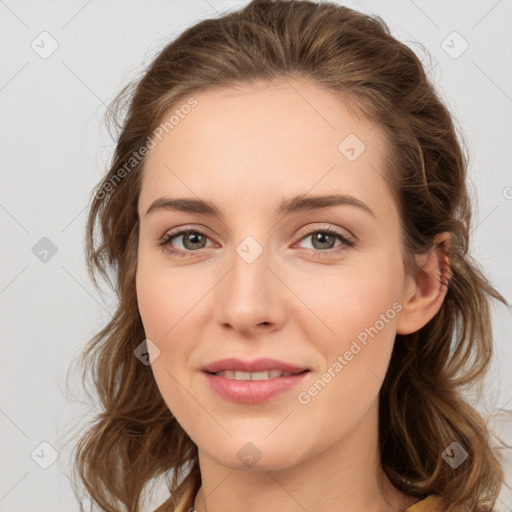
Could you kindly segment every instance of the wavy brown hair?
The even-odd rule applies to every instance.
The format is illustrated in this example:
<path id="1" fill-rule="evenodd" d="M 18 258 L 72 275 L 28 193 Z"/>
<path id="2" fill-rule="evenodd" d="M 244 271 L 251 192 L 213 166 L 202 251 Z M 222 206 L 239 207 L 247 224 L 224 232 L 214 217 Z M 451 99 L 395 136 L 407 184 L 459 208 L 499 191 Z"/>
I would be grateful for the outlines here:
<path id="1" fill-rule="evenodd" d="M 492 445 L 486 421 L 462 396 L 467 386 L 480 388 L 493 352 L 490 306 L 492 297 L 506 304 L 505 299 L 492 287 L 468 252 L 471 212 L 467 178 L 468 153 L 450 115 L 413 50 L 392 36 L 383 19 L 332 3 L 291 0 L 254 0 L 239 10 L 196 23 L 163 48 L 140 78 L 124 88 L 109 108 L 109 119 L 118 126 L 117 145 L 108 171 L 92 195 L 86 234 L 87 267 L 97 287 L 96 272 L 106 279 L 118 295 L 117 309 L 108 324 L 91 340 L 81 355 L 84 382 L 89 370 L 102 409 L 77 442 L 74 467 L 92 501 L 104 511 L 140 511 L 144 487 L 159 476 L 165 476 L 170 496 L 156 511 L 188 511 L 201 484 L 196 446 L 178 423 L 163 400 L 149 366 L 142 364 L 133 352 L 146 337 L 138 310 L 135 284 L 139 224 L 137 205 L 145 159 L 144 147 L 171 110 L 188 103 L 195 93 L 213 88 L 279 80 L 303 80 L 333 92 L 377 125 L 386 136 L 388 151 L 384 175 L 401 213 L 402 251 L 407 272 L 416 272 L 413 255 L 433 249 L 435 235 L 447 231 L 452 234 L 452 244 L 446 251 L 450 261 L 450 277 L 446 297 L 438 313 L 420 330 L 410 335 L 397 335 L 390 363 L 379 397 L 379 442 L 383 470 L 394 486 L 404 493 L 421 499 L 433 494 L 443 497 L 444 510 L 491 511 L 504 479 L 500 461 Z M 455 440 L 468 453 L 466 462 L 454 469 L 442 459 L 442 452 Z"/>

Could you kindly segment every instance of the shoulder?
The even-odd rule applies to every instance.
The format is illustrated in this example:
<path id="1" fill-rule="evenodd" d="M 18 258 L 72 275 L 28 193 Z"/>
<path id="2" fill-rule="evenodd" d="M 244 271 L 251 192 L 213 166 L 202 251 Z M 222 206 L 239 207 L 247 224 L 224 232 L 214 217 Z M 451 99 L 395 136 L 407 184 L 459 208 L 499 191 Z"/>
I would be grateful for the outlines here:
<path id="1" fill-rule="evenodd" d="M 444 501 L 440 496 L 435 495 L 431 495 L 419 501 L 407 508 L 404 512 L 444 512 L 445 508 Z M 465 512 L 464 507 L 457 507 L 453 512 Z"/>
<path id="2" fill-rule="evenodd" d="M 406 509 L 404 512 L 443 512 L 442 501 L 440 497 L 435 495 L 431 495 L 415 503 Z"/>

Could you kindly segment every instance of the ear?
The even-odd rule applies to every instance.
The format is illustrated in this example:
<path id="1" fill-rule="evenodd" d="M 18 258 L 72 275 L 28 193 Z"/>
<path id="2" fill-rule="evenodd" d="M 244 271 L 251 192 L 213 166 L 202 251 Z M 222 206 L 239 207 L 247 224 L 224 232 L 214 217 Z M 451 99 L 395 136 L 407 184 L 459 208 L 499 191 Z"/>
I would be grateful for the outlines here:
<path id="1" fill-rule="evenodd" d="M 435 236 L 433 248 L 428 252 L 415 255 L 415 260 L 420 269 L 416 276 L 409 276 L 406 280 L 406 287 L 402 303 L 403 307 L 397 320 L 397 334 L 408 334 L 418 331 L 432 319 L 440 309 L 447 292 L 449 279 L 451 278 L 449 253 L 451 242 L 451 235 L 448 231 Z"/>

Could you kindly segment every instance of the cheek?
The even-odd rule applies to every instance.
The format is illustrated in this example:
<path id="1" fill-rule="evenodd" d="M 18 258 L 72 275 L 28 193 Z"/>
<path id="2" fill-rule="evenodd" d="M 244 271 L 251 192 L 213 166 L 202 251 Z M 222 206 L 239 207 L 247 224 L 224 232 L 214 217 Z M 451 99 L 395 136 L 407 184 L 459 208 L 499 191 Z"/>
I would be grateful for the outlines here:
<path id="1" fill-rule="evenodd" d="M 169 315 L 176 307 L 172 294 L 165 293 L 164 283 L 158 279 L 154 271 L 145 271 L 137 272 L 136 285 L 137 299 L 139 311 L 145 330 L 146 336 L 151 339 L 162 339 L 164 335 L 172 326 L 172 319 Z"/>
<path id="2" fill-rule="evenodd" d="M 364 343 L 365 335 L 370 329 L 375 337 L 381 332 L 385 337 L 394 325 L 394 320 L 396 316 L 396 297 L 398 296 L 386 282 L 372 280 L 369 287 L 359 282 L 351 286 L 350 282 L 345 281 L 345 288 L 339 292 L 336 302 L 336 307 L 326 305 L 330 310 L 333 321 L 333 329 L 337 336 L 345 340 L 349 339 L 358 339 Z"/>
<path id="3" fill-rule="evenodd" d="M 145 332 L 146 338 L 156 345 L 157 349 L 150 349 L 151 357 L 151 369 L 160 392 L 169 409 L 179 422 L 185 421 L 187 416 L 194 407 L 184 389 L 188 387 L 186 362 L 190 348 L 186 338 L 179 329 L 187 323 L 179 320 L 185 316 L 183 294 L 173 293 L 168 278 L 163 277 L 162 269 L 154 264 L 146 265 L 143 256 L 139 261 L 136 278 L 136 287 L 138 306 Z M 180 283 L 173 282 L 172 286 L 177 287 Z M 195 411 L 196 415 L 201 411 Z"/>
<path id="4" fill-rule="evenodd" d="M 172 362 L 185 356 L 179 353 L 188 345 L 180 346 L 180 340 L 184 338 L 178 335 L 180 327 L 179 319 L 184 316 L 183 307 L 183 302 L 180 298 L 183 294 L 172 293 L 178 284 L 174 282 L 170 283 L 168 278 L 164 276 L 161 268 L 154 264 L 147 264 L 142 256 L 139 260 L 136 278 L 136 288 L 138 307 L 146 337 L 157 347 L 151 357 L 152 362 L 151 367 L 160 388 L 161 383 L 170 379 L 169 373 L 174 374 L 175 370 L 171 367 Z"/>
<path id="5" fill-rule="evenodd" d="M 178 322 L 193 306 L 197 300 L 196 295 L 201 293 L 191 282 L 181 278 L 179 273 L 170 273 L 160 259 L 150 255 L 143 250 L 139 254 L 136 278 L 136 290 L 138 307 L 147 338 L 162 341 L 172 338 L 173 333 L 179 328 Z"/>
<path id="6" fill-rule="evenodd" d="M 354 390 L 364 388 L 368 377 L 376 381 L 384 378 L 395 339 L 397 317 L 403 306 L 399 301 L 403 277 L 393 258 L 381 257 L 379 262 L 331 273 L 328 282 L 329 286 L 324 288 L 322 293 L 309 294 L 311 310 L 319 312 L 320 324 L 315 322 L 316 335 L 314 336 L 316 347 L 324 356 L 325 370 L 331 368 L 331 372 L 346 377 L 335 379 L 339 382 L 346 379 L 342 386 L 354 387 Z M 319 324 L 324 335 L 318 337 Z M 302 296 L 308 296 L 307 291 L 304 287 Z M 337 367 L 332 367 L 338 361 Z"/>
<path id="7" fill-rule="evenodd" d="M 310 387 L 299 390 L 298 401 L 316 428 L 331 432 L 347 432 L 356 426 L 376 400 L 387 370 L 395 339 L 395 322 L 402 305 L 397 301 L 399 286 L 396 274 L 392 279 L 385 274 L 385 265 L 377 272 L 357 272 L 355 268 L 350 272 L 331 281 L 327 293 L 316 296 L 316 303 L 310 308 L 321 312 L 319 316 L 330 329 L 322 328 L 324 335 L 318 337 L 318 324 L 316 336 L 311 332 L 311 339 L 315 340 L 315 349 L 323 355 L 323 368 L 319 368 L 315 380 L 309 383 Z"/>
<path id="8" fill-rule="evenodd" d="M 397 310 L 401 308 L 397 303 L 401 296 L 403 277 L 397 266 L 389 258 L 389 264 L 380 257 L 379 261 L 372 261 L 367 264 L 342 268 L 325 274 L 325 278 L 302 280 L 302 286 L 297 291 L 321 322 L 323 331 L 328 338 L 348 341 L 377 323 L 378 330 L 388 331 L 394 324 Z M 322 286 L 317 285 L 322 282 Z"/>

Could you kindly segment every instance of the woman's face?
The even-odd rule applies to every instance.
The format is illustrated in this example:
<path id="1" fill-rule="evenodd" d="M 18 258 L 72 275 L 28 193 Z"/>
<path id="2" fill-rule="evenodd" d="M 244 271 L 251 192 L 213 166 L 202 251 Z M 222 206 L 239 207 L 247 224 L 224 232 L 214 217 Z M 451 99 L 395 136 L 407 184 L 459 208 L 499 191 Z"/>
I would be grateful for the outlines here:
<path id="1" fill-rule="evenodd" d="M 386 373 L 404 302 L 411 285 L 404 273 L 399 242 L 399 214 L 382 176 L 385 144 L 374 123 L 352 116 L 341 101 L 329 92 L 311 84 L 275 82 L 269 85 L 213 90 L 194 95 L 196 106 L 185 110 L 151 150 L 146 161 L 138 207 L 140 226 L 136 285 L 139 308 L 152 358 L 152 369 L 160 391 L 171 412 L 205 456 L 231 468 L 279 469 L 293 466 L 339 444 L 356 431 L 374 432 L 379 390 Z M 279 377 L 257 382 L 264 374 L 253 375 L 254 380 L 241 382 L 233 379 L 236 374 L 208 375 L 203 367 L 224 358 L 236 358 L 248 363 L 260 358 L 272 358 L 308 371 L 298 376 Z M 149 209 L 158 198 L 189 200 L 179 205 Z M 219 217 L 200 205 L 203 201 L 213 206 Z M 279 369 L 279 363 L 268 363 L 259 369 Z M 165 246 L 157 245 L 167 234 L 174 235 Z M 313 200 L 327 196 L 333 200 Z"/>

